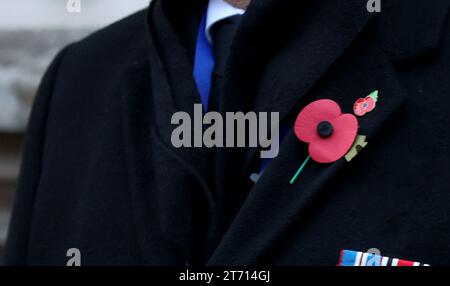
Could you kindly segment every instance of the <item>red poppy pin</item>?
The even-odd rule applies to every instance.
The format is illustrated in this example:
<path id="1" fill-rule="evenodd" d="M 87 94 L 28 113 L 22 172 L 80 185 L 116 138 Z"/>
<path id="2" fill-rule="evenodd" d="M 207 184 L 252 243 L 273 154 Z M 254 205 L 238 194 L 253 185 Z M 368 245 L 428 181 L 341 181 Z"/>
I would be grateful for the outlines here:
<path id="1" fill-rule="evenodd" d="M 378 100 L 378 91 L 376 90 L 366 97 L 365 98 L 361 98 L 356 101 L 354 105 L 354 113 L 358 116 L 363 116 L 367 113 L 372 111 L 375 109 L 376 103 Z"/>
<path id="2" fill-rule="evenodd" d="M 306 106 L 299 114 L 295 122 L 294 129 L 295 134 L 299 140 L 309 144 L 308 149 L 309 155 L 291 179 L 290 184 L 293 184 L 310 159 L 320 163 L 331 163 L 336 161 L 345 156 L 346 160 L 350 161 L 361 149 L 367 145 L 366 137 L 358 134 L 358 130 L 359 126 L 357 117 L 353 114 L 343 113 L 340 107 L 335 101 L 328 99 L 322 99 L 313 102 Z M 378 98 L 378 90 L 365 97 L 361 103 L 360 99 L 355 103 L 354 110 L 358 116 L 362 116 L 366 113 L 372 111 Z"/>

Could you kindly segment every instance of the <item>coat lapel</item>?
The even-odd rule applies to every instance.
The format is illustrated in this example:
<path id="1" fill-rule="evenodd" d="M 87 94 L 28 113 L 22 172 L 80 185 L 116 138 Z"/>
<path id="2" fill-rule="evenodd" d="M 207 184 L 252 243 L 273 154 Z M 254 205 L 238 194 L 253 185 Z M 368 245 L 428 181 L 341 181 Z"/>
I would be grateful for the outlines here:
<path id="1" fill-rule="evenodd" d="M 121 93 L 124 111 L 124 144 L 127 157 L 127 168 L 129 172 L 131 193 L 137 237 L 147 264 L 172 265 L 199 264 L 203 259 L 205 239 L 214 202 L 208 184 L 208 150 L 204 148 L 175 148 L 171 141 L 171 134 L 175 126 L 171 125 L 171 117 L 175 112 L 184 111 L 193 118 L 193 104 L 199 100 L 192 77 L 187 53 L 178 44 L 175 33 L 169 25 L 161 6 L 161 1 L 154 1 L 149 11 L 149 34 L 145 45 L 139 49 L 138 55 L 124 74 L 124 84 Z M 154 250 L 154 245 L 165 246 Z M 175 79 L 184 84 L 174 83 Z M 172 58 L 173 53 L 179 56 Z"/>
<path id="2" fill-rule="evenodd" d="M 367 13 L 364 2 L 354 0 L 337 3 L 333 1 L 276 1 L 264 0 L 253 2 L 246 13 L 236 37 L 231 53 L 225 80 L 225 86 L 226 98 L 234 98 L 226 103 L 226 111 L 249 110 L 258 112 L 265 111 L 279 112 L 281 120 L 285 120 L 292 110 L 345 51 L 374 15 Z M 244 169 L 248 168 L 256 153 L 256 149 L 249 149 L 245 156 Z"/>
<path id="3" fill-rule="evenodd" d="M 280 111 L 280 117 L 289 122 L 308 103 L 321 98 L 328 98 L 337 101 L 345 113 L 352 113 L 353 104 L 359 98 L 366 96 L 375 89 L 380 90 L 380 101 L 375 111 L 359 119 L 359 134 L 367 136 L 369 145 L 359 156 L 363 156 L 364 152 L 375 152 L 377 137 L 384 126 L 400 108 L 405 101 L 405 93 L 398 81 L 394 70 L 386 56 L 371 39 L 369 33 L 364 29 L 370 18 L 364 7 L 354 1 L 322 1 L 307 7 L 314 9 L 305 14 L 312 15 L 301 22 L 292 41 L 281 50 L 263 69 L 257 90 L 254 106 L 257 111 Z M 349 164 L 343 158 L 332 164 L 309 163 L 298 181 L 293 185 L 288 184 L 290 179 L 307 155 L 307 144 L 298 141 L 291 128 L 281 147 L 279 156 L 271 162 L 258 182 L 251 191 L 249 196 L 208 263 L 210 265 L 245 265 L 264 262 L 270 259 L 270 249 L 276 247 L 281 237 L 286 236 L 294 223 L 300 221 L 308 209 L 312 208 L 317 199 L 332 190 L 332 183 L 337 174 L 343 174 L 351 180 L 351 174 L 343 172 Z M 230 79 L 240 80 L 230 75 Z"/>

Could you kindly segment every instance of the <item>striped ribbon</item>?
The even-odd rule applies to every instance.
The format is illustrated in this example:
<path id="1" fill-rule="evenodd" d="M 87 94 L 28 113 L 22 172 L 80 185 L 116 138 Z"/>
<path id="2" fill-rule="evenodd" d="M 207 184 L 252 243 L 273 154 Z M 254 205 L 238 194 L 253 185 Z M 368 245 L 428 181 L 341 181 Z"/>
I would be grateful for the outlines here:
<path id="1" fill-rule="evenodd" d="M 430 266 L 430 265 L 417 262 L 394 258 L 387 257 L 365 252 L 361 252 L 349 250 L 341 250 L 338 266 Z"/>

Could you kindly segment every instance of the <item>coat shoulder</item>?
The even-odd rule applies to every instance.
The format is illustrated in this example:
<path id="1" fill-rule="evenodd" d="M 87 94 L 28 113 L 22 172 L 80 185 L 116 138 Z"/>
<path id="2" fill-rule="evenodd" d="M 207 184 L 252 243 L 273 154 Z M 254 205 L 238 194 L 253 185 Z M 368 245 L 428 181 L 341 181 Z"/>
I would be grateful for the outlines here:
<path id="1" fill-rule="evenodd" d="M 83 72 L 104 74 L 108 74 L 120 71 L 124 66 L 128 65 L 137 60 L 145 60 L 146 46 L 147 41 L 151 39 L 148 31 L 147 18 L 147 10 L 141 10 L 125 18 L 95 32 L 81 40 L 70 45 L 61 64 L 61 70 L 66 72 L 69 69 L 79 74 Z"/>
<path id="2" fill-rule="evenodd" d="M 57 134 L 64 131 L 65 126 L 70 125 L 79 132 L 69 132 L 65 137 L 70 138 L 79 134 L 88 133 L 102 125 L 104 121 L 112 120 L 111 126 L 117 126 L 118 116 L 113 116 L 120 111 L 125 89 L 132 82 L 128 73 L 138 66 L 146 69 L 140 69 L 142 78 L 150 78 L 148 71 L 148 42 L 150 35 L 146 21 L 147 11 L 140 11 L 136 13 L 93 33 L 85 38 L 66 47 L 57 58 L 57 69 L 52 69 L 53 76 L 44 80 L 40 85 L 43 86 L 37 96 L 37 100 L 45 94 L 50 94 L 47 129 L 49 134 Z"/>

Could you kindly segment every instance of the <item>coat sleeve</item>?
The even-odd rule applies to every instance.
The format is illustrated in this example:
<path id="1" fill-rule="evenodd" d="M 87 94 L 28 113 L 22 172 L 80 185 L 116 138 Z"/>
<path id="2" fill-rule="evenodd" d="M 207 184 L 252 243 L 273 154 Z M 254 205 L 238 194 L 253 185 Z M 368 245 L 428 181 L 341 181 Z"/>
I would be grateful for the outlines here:
<path id="1" fill-rule="evenodd" d="M 39 87 L 33 106 L 27 130 L 24 152 L 17 190 L 15 195 L 12 216 L 10 223 L 3 261 L 4 265 L 27 265 L 27 260 L 29 249 L 29 240 L 34 206 L 40 178 L 43 155 L 46 133 L 47 117 L 48 117 L 53 90 L 57 79 L 58 72 L 62 59 L 69 48 L 69 45 L 57 55 L 46 72 Z"/>

